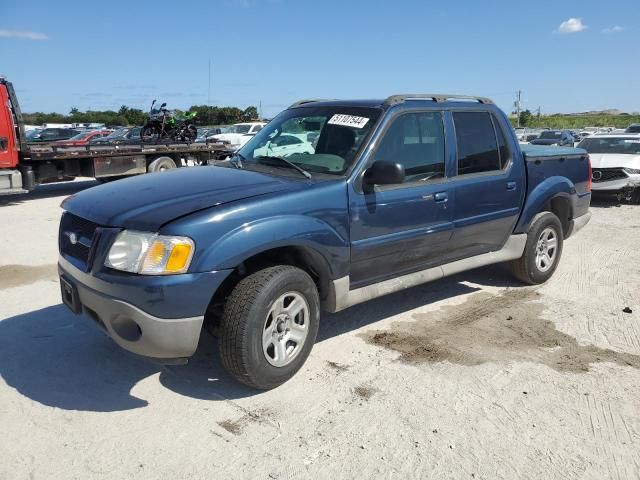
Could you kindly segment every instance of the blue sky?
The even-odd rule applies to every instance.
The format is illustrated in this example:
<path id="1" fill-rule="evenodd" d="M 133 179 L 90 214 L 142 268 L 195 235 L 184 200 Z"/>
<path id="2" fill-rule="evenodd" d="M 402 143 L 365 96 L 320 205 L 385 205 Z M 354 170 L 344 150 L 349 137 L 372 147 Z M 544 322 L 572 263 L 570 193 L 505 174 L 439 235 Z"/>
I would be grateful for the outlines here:
<path id="1" fill-rule="evenodd" d="M 146 109 L 153 98 L 162 99 L 175 109 L 207 102 L 209 59 L 212 65 L 211 104 L 242 106 L 262 104 L 265 115 L 273 115 L 300 98 L 379 98 L 394 93 L 440 92 L 474 94 L 492 97 L 504 110 L 511 110 L 516 90 L 522 89 L 524 108 L 542 108 L 543 113 L 611 108 L 640 112 L 640 4 L 639 0 L 516 2 L 512 1 L 244 0 L 119 1 L 96 2 L 19 0 L 0 0 L 0 72 L 14 82 L 23 111 L 67 111 L 73 106 L 83 109 L 116 109 L 123 104 Z"/>

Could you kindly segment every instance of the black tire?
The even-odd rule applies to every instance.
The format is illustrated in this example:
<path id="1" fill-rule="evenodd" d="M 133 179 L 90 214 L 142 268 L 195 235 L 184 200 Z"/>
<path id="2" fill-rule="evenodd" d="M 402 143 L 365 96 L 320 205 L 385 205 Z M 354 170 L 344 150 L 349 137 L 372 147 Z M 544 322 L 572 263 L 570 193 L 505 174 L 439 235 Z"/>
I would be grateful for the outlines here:
<path id="1" fill-rule="evenodd" d="M 301 368 L 311 351 L 317 335 L 320 314 L 319 297 L 315 283 L 307 273 L 297 267 L 280 265 L 263 269 L 241 280 L 226 301 L 219 333 L 220 356 L 224 368 L 239 381 L 253 388 L 264 390 L 274 388 L 286 382 Z M 295 292 L 303 297 L 308 307 L 308 321 L 306 337 L 295 357 L 285 366 L 275 366 L 270 363 L 263 348 L 263 333 L 268 323 L 268 316 L 276 300 L 290 292 Z"/>
<path id="2" fill-rule="evenodd" d="M 166 156 L 162 156 L 157 158 L 151 162 L 148 166 L 147 170 L 149 173 L 160 172 L 168 170 L 175 169 L 176 165 L 174 161 L 171 157 Z"/>
<path id="3" fill-rule="evenodd" d="M 630 203 L 636 205 L 640 205 L 640 186 L 639 188 L 635 188 L 632 192 L 630 196 Z"/>
<path id="4" fill-rule="evenodd" d="M 557 216 L 550 212 L 542 212 L 534 217 L 527 234 L 527 242 L 522 256 L 511 263 L 513 273 L 516 278 L 524 283 L 532 285 L 544 283 L 552 276 L 556 269 L 562 254 L 564 236 L 561 223 Z M 556 241 L 556 245 L 552 260 L 549 267 L 540 268 L 537 261 L 537 255 L 541 236 L 548 228 L 552 230 Z"/>

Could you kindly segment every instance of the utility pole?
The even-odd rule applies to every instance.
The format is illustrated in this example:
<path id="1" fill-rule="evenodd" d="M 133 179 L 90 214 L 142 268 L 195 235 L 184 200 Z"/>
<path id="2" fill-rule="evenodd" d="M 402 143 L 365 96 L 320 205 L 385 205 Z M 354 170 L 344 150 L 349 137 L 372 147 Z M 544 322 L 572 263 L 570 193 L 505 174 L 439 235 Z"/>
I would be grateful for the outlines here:
<path id="1" fill-rule="evenodd" d="M 209 58 L 208 67 L 208 89 L 207 106 L 210 106 L 210 102 L 211 84 L 211 61 Z"/>
<path id="2" fill-rule="evenodd" d="M 521 99 L 521 95 L 522 91 L 518 89 L 517 94 L 517 96 L 515 104 L 516 108 L 517 122 L 517 127 L 520 127 L 520 119 Z"/>

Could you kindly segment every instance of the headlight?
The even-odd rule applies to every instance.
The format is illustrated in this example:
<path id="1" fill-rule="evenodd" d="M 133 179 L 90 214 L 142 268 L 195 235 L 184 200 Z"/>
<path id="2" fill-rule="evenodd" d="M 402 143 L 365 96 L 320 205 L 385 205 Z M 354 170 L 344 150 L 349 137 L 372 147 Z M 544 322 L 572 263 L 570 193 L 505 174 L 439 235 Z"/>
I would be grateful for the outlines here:
<path id="1" fill-rule="evenodd" d="M 183 273 L 187 271 L 195 249 L 195 244 L 189 237 L 165 236 L 152 233 L 125 230 L 119 233 L 111 247 L 105 261 L 106 266 L 117 270 L 148 275 L 166 275 Z"/>
<path id="2" fill-rule="evenodd" d="M 640 174 L 640 169 L 624 168 L 623 167 L 624 172 L 628 173 L 629 174 Z"/>

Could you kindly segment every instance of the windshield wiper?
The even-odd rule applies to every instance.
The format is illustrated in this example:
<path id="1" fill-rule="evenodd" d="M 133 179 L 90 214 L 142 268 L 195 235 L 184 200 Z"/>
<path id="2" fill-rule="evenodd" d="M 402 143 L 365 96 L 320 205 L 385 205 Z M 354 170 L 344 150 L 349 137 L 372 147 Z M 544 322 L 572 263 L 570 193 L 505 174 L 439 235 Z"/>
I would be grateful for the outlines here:
<path id="1" fill-rule="evenodd" d="M 285 164 L 290 167 L 295 169 L 305 177 L 305 178 L 310 179 L 312 178 L 312 175 L 306 170 L 283 157 L 277 156 L 259 156 L 254 158 L 258 159 L 260 158 L 269 160 L 273 159 L 277 160 Z"/>

